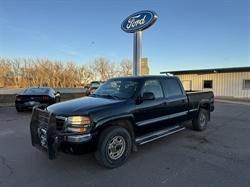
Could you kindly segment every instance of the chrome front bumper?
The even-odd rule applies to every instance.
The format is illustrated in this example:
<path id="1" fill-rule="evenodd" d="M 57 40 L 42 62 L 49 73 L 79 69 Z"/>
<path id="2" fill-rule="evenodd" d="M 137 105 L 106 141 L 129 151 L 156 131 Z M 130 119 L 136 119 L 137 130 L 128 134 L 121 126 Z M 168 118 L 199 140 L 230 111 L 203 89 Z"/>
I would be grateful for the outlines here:
<path id="1" fill-rule="evenodd" d="M 91 134 L 86 134 L 82 135 L 72 135 L 62 136 L 62 141 L 73 143 L 82 143 L 87 142 L 91 140 L 92 136 Z"/>

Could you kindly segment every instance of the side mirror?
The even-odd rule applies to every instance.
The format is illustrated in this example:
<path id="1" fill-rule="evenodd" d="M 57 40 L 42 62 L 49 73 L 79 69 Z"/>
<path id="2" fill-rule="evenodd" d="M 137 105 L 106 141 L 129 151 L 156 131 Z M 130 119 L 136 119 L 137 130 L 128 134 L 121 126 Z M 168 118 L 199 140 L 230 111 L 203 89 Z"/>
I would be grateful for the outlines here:
<path id="1" fill-rule="evenodd" d="M 151 92 L 144 92 L 142 97 L 141 100 L 154 100 L 155 98 L 154 94 Z"/>
<path id="2" fill-rule="evenodd" d="M 154 94 L 151 92 L 145 92 L 144 91 L 143 96 L 139 95 L 138 96 L 136 100 L 136 104 L 140 104 L 145 100 L 154 100 L 155 98 Z"/>

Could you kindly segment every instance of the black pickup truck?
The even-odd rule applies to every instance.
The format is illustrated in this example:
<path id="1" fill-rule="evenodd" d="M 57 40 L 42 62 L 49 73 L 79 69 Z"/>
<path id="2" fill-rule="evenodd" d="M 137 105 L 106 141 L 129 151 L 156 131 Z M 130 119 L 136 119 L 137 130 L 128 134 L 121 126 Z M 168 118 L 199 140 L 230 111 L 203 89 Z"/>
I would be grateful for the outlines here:
<path id="1" fill-rule="evenodd" d="M 120 77 L 109 79 L 103 84 L 91 95 L 51 105 L 51 106 L 40 105 L 33 108 L 30 125 L 31 139 L 32 145 L 44 152 L 51 159 L 56 158 L 60 152 L 71 154 L 83 154 L 95 152 L 95 156 L 98 162 L 102 165 L 109 168 L 114 168 L 122 165 L 128 158 L 131 150 L 137 151 L 137 146 L 141 145 L 185 129 L 182 122 L 191 121 L 194 129 L 198 131 L 203 131 L 207 126 L 207 122 L 210 121 L 210 114 L 214 109 L 214 95 L 212 91 L 202 92 L 185 92 L 179 79 L 174 76 L 160 76 L 138 76 Z"/>

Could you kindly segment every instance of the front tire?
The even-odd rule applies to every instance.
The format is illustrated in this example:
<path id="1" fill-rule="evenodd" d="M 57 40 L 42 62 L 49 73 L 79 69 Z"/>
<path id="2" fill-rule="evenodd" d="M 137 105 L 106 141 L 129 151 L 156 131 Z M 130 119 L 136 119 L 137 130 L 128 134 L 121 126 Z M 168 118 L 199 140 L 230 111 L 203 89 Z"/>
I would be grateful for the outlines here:
<path id="1" fill-rule="evenodd" d="M 129 156 L 131 149 L 131 137 L 129 133 L 126 129 L 116 126 L 112 126 L 107 128 L 101 133 L 101 134 L 98 141 L 98 145 L 97 149 L 95 153 L 96 160 L 103 166 L 109 168 L 115 168 L 120 166 L 125 163 Z"/>
<path id="2" fill-rule="evenodd" d="M 201 108 L 198 115 L 197 119 L 192 121 L 192 125 L 194 130 L 201 131 L 205 130 L 207 126 L 208 120 L 208 115 L 206 110 L 202 108 Z"/>

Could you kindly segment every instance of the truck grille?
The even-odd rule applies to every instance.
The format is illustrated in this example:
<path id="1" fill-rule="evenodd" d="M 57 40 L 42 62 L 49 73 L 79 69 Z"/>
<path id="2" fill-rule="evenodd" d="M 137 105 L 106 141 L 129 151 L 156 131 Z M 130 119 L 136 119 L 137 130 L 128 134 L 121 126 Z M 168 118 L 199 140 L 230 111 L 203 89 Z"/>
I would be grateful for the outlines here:
<path id="1" fill-rule="evenodd" d="M 51 113 L 50 113 L 47 111 L 42 109 L 36 108 L 33 113 L 32 119 L 33 118 L 36 122 L 36 124 L 38 128 L 43 128 L 47 130 L 48 128 L 48 126 L 50 118 Z M 63 132 L 65 128 L 65 123 L 64 123 L 66 119 L 66 117 L 60 116 L 56 116 L 56 124 L 53 125 L 56 125 L 56 130 L 59 132 Z"/>
<path id="2" fill-rule="evenodd" d="M 35 113 L 39 128 L 40 127 L 42 127 L 47 129 L 47 128 L 49 121 L 50 113 L 46 111 L 43 111 L 39 110 L 41 111 L 36 110 L 36 113 Z M 65 129 L 64 124 L 66 123 L 64 123 L 66 119 L 66 117 L 58 116 L 56 116 L 56 128 L 58 132 L 61 132 Z"/>
<path id="3" fill-rule="evenodd" d="M 61 131 L 59 132 L 64 131 L 65 127 L 64 125 L 65 123 L 66 117 L 60 116 L 56 116 L 56 127 L 57 131 Z"/>
<path id="4" fill-rule="evenodd" d="M 44 110 L 35 110 L 34 115 L 33 113 L 35 120 L 36 118 L 38 127 L 44 128 L 47 129 L 49 121 L 50 114 L 46 111 Z"/>

